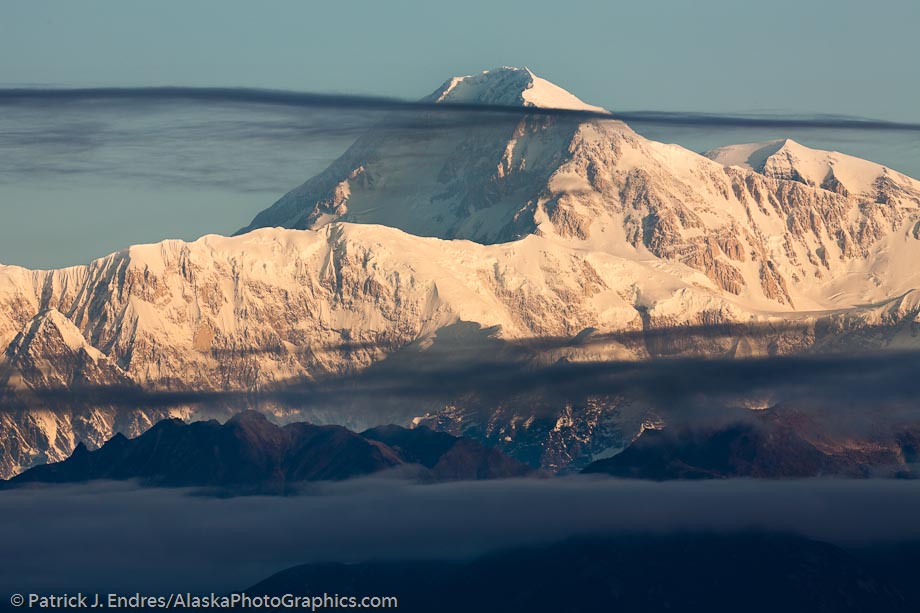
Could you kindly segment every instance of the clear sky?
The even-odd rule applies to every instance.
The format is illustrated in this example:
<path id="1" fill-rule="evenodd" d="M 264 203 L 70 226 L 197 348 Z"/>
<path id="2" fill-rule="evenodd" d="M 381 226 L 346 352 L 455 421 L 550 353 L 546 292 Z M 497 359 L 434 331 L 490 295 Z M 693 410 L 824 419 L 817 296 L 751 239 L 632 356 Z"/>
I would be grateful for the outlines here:
<path id="1" fill-rule="evenodd" d="M 502 65 L 525 65 L 589 102 L 613 109 L 847 114 L 902 121 L 920 121 L 920 3 L 915 0 L 776 0 L 754 3 L 735 0 L 557 1 L 504 2 L 477 0 L 449 3 L 428 1 L 272 2 L 205 1 L 140 3 L 121 0 L 7 1 L 0 6 L 0 85 L 233 85 L 327 92 L 367 93 L 414 98 L 427 94 L 448 77 Z M 320 151 L 289 150 L 304 160 L 274 169 L 275 188 L 239 190 L 231 186 L 141 185 L 125 179 L 59 178 L 0 177 L 0 262 L 42 266 L 78 263 L 133 242 L 232 231 L 340 152 L 341 142 Z M 731 142 L 728 135 L 653 134 L 695 148 Z M 890 156 L 880 161 L 908 171 L 911 162 Z M 764 135 L 730 135 L 733 140 L 752 141 Z"/>

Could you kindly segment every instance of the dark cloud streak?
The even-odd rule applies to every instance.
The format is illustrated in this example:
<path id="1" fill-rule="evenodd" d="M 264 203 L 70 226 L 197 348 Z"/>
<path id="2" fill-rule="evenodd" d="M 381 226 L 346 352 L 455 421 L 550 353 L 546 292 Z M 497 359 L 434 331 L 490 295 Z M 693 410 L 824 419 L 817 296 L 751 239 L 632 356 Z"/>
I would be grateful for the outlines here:
<path id="1" fill-rule="evenodd" d="M 0 89 L 0 183 L 11 184 L 62 179 L 70 186 L 81 180 L 97 181 L 100 177 L 158 188 L 177 185 L 242 193 L 280 193 L 320 170 L 368 130 L 411 135 L 415 138 L 490 125 L 511 129 L 521 119 L 562 121 L 623 120 L 641 130 L 642 126 L 677 131 L 691 129 L 729 131 L 733 128 L 800 131 L 810 129 L 892 136 L 900 132 L 906 139 L 920 129 L 920 124 L 822 116 L 719 115 L 673 112 L 617 112 L 612 115 L 590 111 L 497 105 L 441 104 L 379 97 L 233 88 L 166 88 Z M 900 164 L 910 170 L 917 152 L 908 151 Z"/>
<path id="2" fill-rule="evenodd" d="M 551 407 L 591 396 L 623 396 L 652 406 L 672 423 L 684 422 L 699 427 L 723 423 L 726 418 L 739 419 L 751 412 L 737 410 L 748 399 L 765 397 L 824 418 L 832 417 L 830 424 L 840 428 L 873 429 L 879 426 L 912 426 L 920 423 L 920 352 L 888 352 L 850 355 L 799 356 L 750 359 L 700 359 L 672 358 L 635 362 L 604 362 L 537 364 L 526 361 L 463 360 L 451 364 L 420 352 L 415 360 L 384 361 L 358 374 L 325 377 L 313 382 L 292 381 L 272 389 L 245 391 L 159 391 L 120 387 L 75 387 L 31 392 L 28 396 L 7 395 L 4 404 L 8 411 L 31 407 L 115 406 L 127 409 L 198 405 L 238 410 L 274 405 L 302 411 L 317 410 L 338 412 L 340 424 L 361 416 L 394 419 L 393 412 L 383 413 L 383 406 L 401 407 L 405 419 L 418 414 L 419 406 L 440 407 L 459 398 L 473 396 L 485 405 L 521 404 L 521 411 L 539 413 L 541 406 Z"/>
<path id="3" fill-rule="evenodd" d="M 839 116 L 806 116 L 790 117 L 746 114 L 726 115 L 682 112 L 626 111 L 610 114 L 587 110 L 513 106 L 492 104 L 436 103 L 432 101 L 407 101 L 388 97 L 242 88 L 147 87 L 135 88 L 90 88 L 56 89 L 32 88 L 0 89 L 0 105 L 26 105 L 33 109 L 37 106 L 55 106 L 89 102 L 140 104 L 187 103 L 210 105 L 261 105 L 294 108 L 312 108 L 371 111 L 410 111 L 414 112 L 488 114 L 518 117 L 522 116 L 571 118 L 576 120 L 611 119 L 633 122 L 686 126 L 807 128 L 898 131 L 920 131 L 920 123 L 898 122 Z"/>

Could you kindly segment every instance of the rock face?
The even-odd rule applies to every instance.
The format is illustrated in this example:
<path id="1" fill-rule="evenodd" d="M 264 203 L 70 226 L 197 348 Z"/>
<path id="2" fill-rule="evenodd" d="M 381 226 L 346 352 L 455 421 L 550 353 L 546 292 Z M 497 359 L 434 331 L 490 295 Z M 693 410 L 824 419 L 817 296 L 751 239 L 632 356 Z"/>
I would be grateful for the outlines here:
<path id="1" fill-rule="evenodd" d="M 495 341 L 516 360 L 541 364 L 560 362 L 630 361 L 679 356 L 743 357 L 853 348 L 917 348 L 920 317 L 920 216 L 919 183 L 876 165 L 787 143 L 750 152 L 705 156 L 642 138 L 620 122 L 596 118 L 599 111 L 526 70 L 506 69 L 450 79 L 429 100 L 591 110 L 593 119 L 525 114 L 471 121 L 452 111 L 444 118 L 431 114 L 432 129 L 399 133 L 383 125 L 359 139 L 341 159 L 258 215 L 244 235 L 134 246 L 83 266 L 45 272 L 0 265 L 0 343 L 6 348 L 0 370 L 3 398 L 0 474 L 9 476 L 37 463 L 64 459 L 80 440 L 95 449 L 117 431 L 133 437 L 163 417 L 227 417 L 251 405 L 244 399 L 206 404 L 181 399 L 132 404 L 130 391 L 218 393 L 278 389 L 295 382 L 322 382 L 413 354 L 412 368 L 447 359 L 469 338 L 489 340 L 472 348 L 494 358 Z M 603 396 L 554 401 L 548 418 L 525 409 L 540 397 L 511 402 L 460 394 L 446 401 L 399 408 L 405 424 L 413 416 L 453 433 L 474 432 L 483 440 L 510 445 L 519 458 L 554 469 L 580 468 L 595 454 L 628 441 L 652 415 L 634 399 Z M 393 414 L 356 418 L 343 409 L 290 404 L 267 407 L 280 422 L 303 418 L 362 429 L 394 421 Z M 95 388 L 125 389 L 117 404 L 90 396 Z M 89 389 L 69 400 L 46 391 Z M 529 436 L 515 438 L 525 423 Z"/>
<path id="2" fill-rule="evenodd" d="M 0 428 L 5 434 L 0 444 L 0 474 L 8 476 L 36 463 L 59 460 L 67 457 L 80 440 L 97 447 L 115 432 L 136 436 L 161 419 L 173 416 L 187 416 L 187 411 L 173 407 L 149 407 L 142 409 L 118 406 L 102 401 L 70 398 L 72 393 L 99 387 L 134 389 L 131 378 L 114 361 L 87 342 L 75 324 L 57 310 L 52 308 L 42 311 L 26 323 L 22 330 L 9 344 L 0 367 L 0 380 L 5 384 L 0 394 L 3 410 L 0 414 Z M 35 397 L 35 391 L 59 391 L 55 401 L 40 400 Z"/>
<path id="3" fill-rule="evenodd" d="M 265 229 L 234 238 L 208 237 L 189 244 L 175 241 L 133 248 L 78 269 L 46 272 L 39 286 L 51 289 L 22 298 L 40 315 L 26 319 L 8 345 L 3 367 L 9 436 L 3 459 L 8 476 L 37 462 L 64 459 L 80 439 L 95 447 L 117 431 L 133 436 L 164 416 L 225 416 L 247 406 L 208 407 L 181 401 L 114 408 L 106 403 L 40 395 L 49 389 L 129 388 L 150 392 L 271 390 L 301 380 L 322 381 L 360 371 L 386 358 L 409 353 L 421 360 L 443 360 L 470 332 L 460 332 L 441 354 L 437 350 L 459 322 L 469 322 L 478 335 L 493 335 L 501 346 L 541 339 L 557 339 L 552 348 L 524 352 L 525 359 L 551 363 L 556 361 L 639 360 L 663 356 L 787 354 L 817 346 L 848 346 L 847 337 L 869 347 L 910 347 L 916 345 L 917 292 L 880 304 L 799 317 L 796 330 L 785 329 L 783 313 L 766 315 L 746 310 L 694 273 L 683 279 L 653 264 L 600 252 L 584 252 L 535 234 L 514 243 L 489 245 L 415 237 L 380 226 L 332 224 L 316 231 Z M 566 466 L 571 457 L 607 448 L 619 436 L 609 424 L 619 402 L 601 399 L 594 403 L 558 404 L 558 415 L 537 422 L 526 459 L 551 467 Z M 307 406 L 277 409 L 281 421 L 304 417 L 325 423 L 343 422 L 361 428 L 392 420 L 391 415 L 351 423 L 343 413 L 315 413 Z M 441 406 L 403 407 L 402 419 L 444 409 L 435 423 L 457 434 L 460 422 L 444 423 L 463 412 L 464 398 Z M 727 324 L 737 325 L 718 338 L 668 333 L 673 327 Z M 495 421 L 480 431 L 498 433 L 497 423 L 525 423 L 528 417 L 508 404 L 496 408 Z M 7 267 L 0 274 L 19 278 L 40 274 Z M 594 440 L 598 431 L 608 431 L 608 438 Z M 80 280 L 76 287 L 63 284 L 72 277 Z M 469 351 L 493 351 L 488 344 Z"/>
<path id="4" fill-rule="evenodd" d="M 306 481 L 340 480 L 370 474 L 411 463 L 421 463 L 436 480 L 483 479 L 522 476 L 531 471 L 527 467 L 477 443 L 424 429 L 410 431 L 394 426 L 377 431 L 378 436 L 360 435 L 339 426 L 317 426 L 305 423 L 293 423 L 283 427 L 272 424 L 261 413 L 245 412 L 235 416 L 223 425 L 213 420 L 186 424 L 179 419 L 162 420 L 134 440 L 117 434 L 96 451 L 90 451 L 81 442 L 66 461 L 36 467 L 13 478 L 7 485 L 14 486 L 30 483 L 65 483 L 104 479 L 118 480 L 135 479 L 148 486 L 212 486 L 254 492 L 283 492 L 287 488 Z M 402 442 L 399 448 L 378 441 L 382 437 Z M 438 439 L 434 446 L 424 443 L 431 439 Z"/>
<path id="5" fill-rule="evenodd" d="M 25 327 L 8 346 L 6 366 L 10 371 L 6 382 L 13 388 L 65 389 L 89 385 L 128 385 L 130 380 L 126 373 L 104 354 L 87 343 L 79 329 L 56 309 L 51 308 L 40 313 L 30 320 Z"/>

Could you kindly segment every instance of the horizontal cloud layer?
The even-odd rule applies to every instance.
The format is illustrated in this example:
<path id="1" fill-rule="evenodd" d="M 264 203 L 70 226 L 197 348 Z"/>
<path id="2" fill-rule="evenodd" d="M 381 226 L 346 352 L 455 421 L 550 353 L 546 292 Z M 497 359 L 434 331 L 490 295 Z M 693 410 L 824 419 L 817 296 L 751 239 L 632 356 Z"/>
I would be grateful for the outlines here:
<path id="1" fill-rule="evenodd" d="M 850 547 L 920 540 L 920 483 L 905 481 L 851 481 L 817 480 L 779 482 L 745 481 L 648 483 L 579 478 L 464 483 L 420 486 L 393 479 L 380 478 L 317 486 L 301 495 L 283 498 L 247 497 L 225 499 L 194 495 L 182 490 L 144 490 L 125 484 L 98 483 L 80 487 L 55 486 L 0 492 L 0 537 L 5 554 L 0 561 L 0 591 L 99 589 L 140 590 L 238 590 L 282 569 L 305 562 L 386 559 L 461 558 L 512 546 L 549 543 L 574 535 L 692 532 L 734 532 L 757 530 L 794 533 Z"/>

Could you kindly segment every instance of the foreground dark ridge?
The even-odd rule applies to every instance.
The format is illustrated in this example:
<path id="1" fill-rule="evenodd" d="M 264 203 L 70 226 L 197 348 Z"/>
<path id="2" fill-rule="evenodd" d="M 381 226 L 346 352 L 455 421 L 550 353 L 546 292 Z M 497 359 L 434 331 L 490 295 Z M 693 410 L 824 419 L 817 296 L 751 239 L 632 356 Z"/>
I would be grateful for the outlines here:
<path id="1" fill-rule="evenodd" d="M 645 611 L 773 612 L 914 611 L 918 599 L 907 572 L 891 572 L 917 556 L 913 551 L 891 550 L 880 556 L 854 555 L 831 545 L 790 535 L 751 534 L 608 537 L 574 539 L 560 544 L 528 548 L 488 555 L 469 562 L 420 561 L 391 561 L 356 564 L 311 564 L 285 570 L 246 590 L 250 593 L 286 594 L 385 594 L 398 596 L 400 611 Z"/>
<path id="2" fill-rule="evenodd" d="M 265 105 L 298 108 L 316 108 L 371 111 L 413 111 L 420 112 L 494 114 L 519 117 L 556 117 L 583 120 L 599 119 L 651 124 L 688 126 L 838 129 L 891 131 L 920 131 L 920 123 L 896 122 L 854 117 L 821 115 L 781 116 L 746 114 L 712 114 L 677 111 L 626 111 L 613 113 L 585 110 L 489 104 L 441 103 L 422 101 L 409 101 L 387 97 L 303 92 L 265 89 L 221 87 L 209 88 L 165 86 L 130 88 L 15 88 L 0 89 L 0 105 L 39 104 L 49 106 L 93 102 L 162 104 L 179 102 L 209 105 Z"/>
<path id="3" fill-rule="evenodd" d="M 81 442 L 69 458 L 62 462 L 35 467 L 7 481 L 8 486 L 36 483 L 69 483 L 103 479 L 116 480 L 138 479 L 142 484 L 152 486 L 213 486 L 272 492 L 305 481 L 340 480 L 370 474 L 410 464 L 420 465 L 419 477 L 438 481 L 522 476 L 532 471 L 527 467 L 476 442 L 421 428 L 409 430 L 394 426 L 379 428 L 358 434 L 340 426 L 317 426 L 306 423 L 293 423 L 283 427 L 272 424 L 261 413 L 243 412 L 222 425 L 215 420 L 187 423 L 174 419 L 161 421 L 139 437 L 131 440 L 118 433 L 98 450 L 90 452 Z"/>

